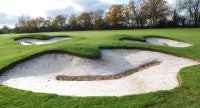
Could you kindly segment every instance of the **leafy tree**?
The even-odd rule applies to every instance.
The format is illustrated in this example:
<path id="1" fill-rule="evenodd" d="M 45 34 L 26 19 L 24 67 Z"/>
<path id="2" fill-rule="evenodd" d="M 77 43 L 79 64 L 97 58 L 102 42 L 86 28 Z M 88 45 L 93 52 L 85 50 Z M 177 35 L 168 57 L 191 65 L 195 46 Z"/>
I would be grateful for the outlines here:
<path id="1" fill-rule="evenodd" d="M 80 25 L 80 26 L 86 30 L 90 30 L 92 27 L 92 19 L 91 14 L 87 12 L 83 12 L 78 18 L 78 22 Z"/>
<path id="2" fill-rule="evenodd" d="M 124 11 L 124 6 L 122 5 L 113 5 L 112 8 L 111 6 L 109 10 L 106 14 L 106 20 L 108 20 L 108 24 L 107 22 L 108 25 L 112 25 L 116 27 L 123 24 L 125 22 Z"/>
<path id="3" fill-rule="evenodd" d="M 2 27 L 2 31 L 5 33 L 9 33 L 10 31 L 9 27 L 5 25 Z"/>
<path id="4" fill-rule="evenodd" d="M 5 31 L 2 29 L 0 29 L 0 34 L 5 34 Z"/>
<path id="5" fill-rule="evenodd" d="M 56 16 L 56 17 L 52 22 L 52 26 L 56 28 L 60 28 L 64 26 L 65 26 L 67 19 L 67 18 L 62 15 L 60 15 Z"/>
<path id="6" fill-rule="evenodd" d="M 37 27 L 37 23 L 35 19 L 32 19 L 26 22 L 26 30 L 30 32 L 36 32 Z"/>
<path id="7" fill-rule="evenodd" d="M 78 28 L 78 23 L 77 19 L 75 15 L 72 15 L 68 22 L 69 26 L 70 26 L 71 30 L 77 30 Z"/>
<path id="8" fill-rule="evenodd" d="M 179 7 L 174 9 L 173 8 L 173 12 L 169 11 L 171 10 L 166 0 L 136 0 L 138 1 L 131 0 L 129 4 L 112 5 L 106 13 L 104 15 L 104 11 L 100 10 L 93 11 L 89 12 L 85 12 L 81 13 L 81 15 L 77 17 L 73 14 L 69 20 L 68 19 L 68 24 L 66 23 L 67 19 L 65 16 L 61 15 L 56 16 L 55 19 L 48 18 L 46 19 L 42 17 L 31 18 L 30 16 L 26 16 L 24 15 L 20 16 L 15 28 L 16 32 L 33 32 L 52 31 L 56 31 L 81 30 L 90 30 L 113 29 L 121 29 L 128 28 L 128 29 L 136 27 L 139 28 L 156 27 L 177 26 L 175 27 L 185 26 L 187 20 L 186 15 L 182 16 L 181 17 L 178 13 L 186 10 L 189 14 L 189 25 L 191 25 L 200 26 L 200 0 L 180 0 L 180 4 L 175 7 Z M 169 14 L 172 19 L 172 20 L 169 21 Z M 3 30 L 4 32 L 7 30 Z M 10 28 L 9 31 L 10 33 Z"/>
<path id="9" fill-rule="evenodd" d="M 45 23 L 45 19 L 43 17 L 39 16 L 40 17 L 36 17 L 35 20 L 38 28 L 39 28 L 43 27 Z"/>

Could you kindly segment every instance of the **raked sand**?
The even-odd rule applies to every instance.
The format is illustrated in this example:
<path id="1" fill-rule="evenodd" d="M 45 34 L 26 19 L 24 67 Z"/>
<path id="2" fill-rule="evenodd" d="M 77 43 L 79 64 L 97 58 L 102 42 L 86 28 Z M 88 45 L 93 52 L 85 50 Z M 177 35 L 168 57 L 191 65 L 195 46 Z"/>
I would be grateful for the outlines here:
<path id="1" fill-rule="evenodd" d="M 146 40 L 146 42 L 139 41 L 135 40 L 127 39 L 123 39 L 121 40 L 125 42 L 140 43 L 146 44 L 159 45 L 164 46 L 179 47 L 187 47 L 194 46 L 192 44 L 184 42 L 177 41 L 169 39 L 160 38 L 154 37 L 147 37 Z"/>
<path id="2" fill-rule="evenodd" d="M 56 42 L 62 40 L 72 39 L 73 38 L 65 37 L 55 37 L 45 40 L 36 39 L 30 38 L 22 38 L 15 41 L 17 41 L 21 43 L 21 45 L 36 45 L 47 44 Z"/>
<path id="3" fill-rule="evenodd" d="M 51 93 L 60 95 L 77 96 L 120 96 L 153 92 L 161 90 L 169 90 L 174 88 L 178 86 L 179 84 L 177 77 L 178 72 L 181 68 L 193 65 L 199 64 L 200 63 L 186 58 L 173 56 L 168 54 L 164 54 L 159 52 L 147 51 L 143 50 L 123 49 L 105 49 L 101 50 L 102 54 L 102 59 L 92 59 L 82 58 L 66 54 L 48 54 L 42 55 L 32 60 L 27 61 L 17 65 L 14 68 L 7 71 L 2 75 L 0 77 L 0 83 L 7 86 L 24 90 L 29 90 L 34 92 Z M 114 75 L 122 73 L 136 68 L 139 66 L 153 61 L 157 61 L 161 62 L 161 64 L 139 71 L 129 76 L 119 79 L 111 80 L 89 81 L 60 81 L 56 80 L 56 76 L 60 75 L 69 76 L 75 76 L 98 75 Z"/>

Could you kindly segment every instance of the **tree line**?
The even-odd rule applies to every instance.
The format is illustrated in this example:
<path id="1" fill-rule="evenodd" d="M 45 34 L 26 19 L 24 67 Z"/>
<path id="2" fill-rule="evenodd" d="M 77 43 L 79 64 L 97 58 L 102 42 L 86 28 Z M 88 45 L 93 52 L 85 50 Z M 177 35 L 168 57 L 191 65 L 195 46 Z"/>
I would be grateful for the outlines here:
<path id="1" fill-rule="evenodd" d="M 54 18 L 49 17 L 47 18 L 40 17 L 32 18 L 29 16 L 23 16 L 19 17 L 18 22 L 13 30 L 6 28 L 8 27 L 3 27 L 3 29 L 0 29 L 0 33 L 3 32 L 15 32 L 19 33 L 40 32 L 66 31 L 94 30 L 104 30 L 123 29 L 146 28 L 166 28 L 166 27 L 170 28 L 175 27 L 200 27 L 200 0 L 177 0 L 175 7 L 171 7 L 166 0 L 137 0 L 137 2 L 132 1 L 128 4 L 124 4 L 114 5 L 111 6 L 108 11 L 104 12 L 103 10 L 97 10 L 89 12 L 82 12 L 79 16 L 73 15 L 67 17 L 63 15 L 59 15 Z"/>

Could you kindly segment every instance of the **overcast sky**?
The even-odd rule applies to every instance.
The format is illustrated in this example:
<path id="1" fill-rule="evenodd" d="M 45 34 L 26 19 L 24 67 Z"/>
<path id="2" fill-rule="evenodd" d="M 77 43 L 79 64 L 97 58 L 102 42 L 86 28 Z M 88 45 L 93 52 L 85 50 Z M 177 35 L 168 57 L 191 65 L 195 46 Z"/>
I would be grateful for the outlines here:
<path id="1" fill-rule="evenodd" d="M 14 26 L 17 22 L 19 16 L 24 15 L 28 15 L 32 17 L 40 16 L 44 17 L 48 17 L 49 16 L 53 17 L 60 14 L 65 15 L 80 13 L 84 11 L 90 11 L 98 9 L 106 10 L 113 4 L 121 4 L 121 3 L 125 4 L 129 2 L 129 0 L 2 0 L 0 4 L 0 28 L 4 25 L 6 25 L 10 27 L 14 27 Z M 175 0 L 167 0 L 171 3 Z"/>

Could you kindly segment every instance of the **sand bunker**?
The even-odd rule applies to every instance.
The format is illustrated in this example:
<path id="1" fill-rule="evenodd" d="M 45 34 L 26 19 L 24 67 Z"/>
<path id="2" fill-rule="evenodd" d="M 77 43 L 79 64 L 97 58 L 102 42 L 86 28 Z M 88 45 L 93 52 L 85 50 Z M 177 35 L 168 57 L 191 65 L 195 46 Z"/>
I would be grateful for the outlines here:
<path id="1" fill-rule="evenodd" d="M 101 50 L 102 54 L 102 59 L 92 59 L 82 58 L 66 54 L 45 54 L 33 59 L 22 63 L 15 66 L 14 68 L 7 71 L 0 76 L 0 83 L 7 86 L 20 89 L 34 91 L 32 92 L 53 93 L 60 95 L 79 96 L 120 96 L 153 92 L 160 90 L 169 90 L 174 88 L 179 85 L 177 78 L 177 74 L 181 68 L 193 65 L 199 64 L 198 62 L 188 59 L 174 56 L 157 52 L 147 51 L 142 50 L 122 49 L 104 49 L 106 50 Z M 161 64 L 154 65 L 140 70 L 125 77 L 119 79 L 107 80 L 87 81 L 60 81 L 55 77 L 62 76 L 82 77 L 87 76 L 101 76 L 118 75 L 135 69 L 149 63 L 153 63 L 154 62 L 158 62 Z"/>
<path id="2" fill-rule="evenodd" d="M 140 43 L 146 44 L 159 45 L 165 46 L 178 47 L 187 47 L 194 46 L 192 44 L 184 42 L 181 42 L 173 40 L 161 38 L 153 37 L 147 37 L 146 40 L 146 42 L 139 41 L 128 39 L 123 39 L 121 40 L 125 42 Z"/>
<path id="3" fill-rule="evenodd" d="M 55 38 L 51 38 L 47 40 L 42 40 L 30 38 L 22 38 L 15 41 L 17 41 L 21 43 L 21 45 L 36 45 L 47 44 L 56 42 L 62 40 L 71 39 L 73 38 L 65 37 L 53 37 Z"/>

